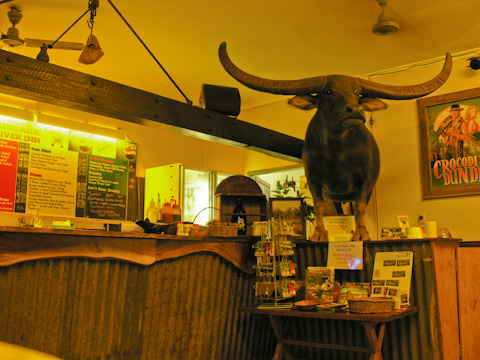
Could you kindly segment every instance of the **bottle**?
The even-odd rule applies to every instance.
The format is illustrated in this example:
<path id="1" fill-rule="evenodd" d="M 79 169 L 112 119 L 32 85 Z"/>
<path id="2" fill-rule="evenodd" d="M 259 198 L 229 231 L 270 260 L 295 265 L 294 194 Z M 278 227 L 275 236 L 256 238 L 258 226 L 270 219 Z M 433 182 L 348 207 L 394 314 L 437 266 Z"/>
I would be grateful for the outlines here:
<path id="1" fill-rule="evenodd" d="M 425 230 L 426 224 L 426 217 L 424 213 L 419 213 L 418 218 L 418 226 L 419 226 L 421 230 L 422 236 L 424 239 L 426 236 Z"/>
<path id="2" fill-rule="evenodd" d="M 161 209 L 161 218 L 163 223 L 172 223 L 173 221 L 173 209 L 170 203 L 169 202 L 165 202 L 163 207 Z"/>
<path id="3" fill-rule="evenodd" d="M 147 210 L 147 217 L 150 221 L 151 223 L 155 223 L 157 222 L 158 212 L 154 199 L 152 199 L 149 207 Z"/>
<path id="4" fill-rule="evenodd" d="M 157 209 L 157 221 L 161 221 L 161 210 L 162 206 L 160 197 L 160 193 L 157 193 L 157 201 L 156 205 Z"/>
<path id="5" fill-rule="evenodd" d="M 246 213 L 241 202 L 241 199 L 238 199 L 232 215 L 232 223 L 237 223 L 238 225 L 238 235 L 246 235 L 247 231 L 246 215 L 240 215 Z"/>
<path id="6" fill-rule="evenodd" d="M 173 220 L 174 222 L 178 222 L 181 221 L 181 210 L 176 200 L 172 197 L 171 201 L 170 203 L 173 209 Z"/>

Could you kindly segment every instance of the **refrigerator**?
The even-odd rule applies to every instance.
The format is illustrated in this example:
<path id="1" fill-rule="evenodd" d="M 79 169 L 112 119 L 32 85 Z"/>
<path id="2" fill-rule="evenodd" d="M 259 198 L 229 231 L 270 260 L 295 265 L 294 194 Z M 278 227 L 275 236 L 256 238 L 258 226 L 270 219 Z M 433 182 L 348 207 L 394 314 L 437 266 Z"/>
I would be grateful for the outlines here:
<path id="1" fill-rule="evenodd" d="M 200 225 L 206 225 L 209 220 L 214 218 L 214 207 L 215 175 L 213 171 L 185 166 L 184 164 L 178 163 L 145 169 L 145 185 L 144 218 L 147 218 L 147 210 L 150 206 L 152 200 L 160 208 L 167 202 L 172 205 L 177 204 L 181 211 L 181 219 L 185 222 L 194 222 Z"/>

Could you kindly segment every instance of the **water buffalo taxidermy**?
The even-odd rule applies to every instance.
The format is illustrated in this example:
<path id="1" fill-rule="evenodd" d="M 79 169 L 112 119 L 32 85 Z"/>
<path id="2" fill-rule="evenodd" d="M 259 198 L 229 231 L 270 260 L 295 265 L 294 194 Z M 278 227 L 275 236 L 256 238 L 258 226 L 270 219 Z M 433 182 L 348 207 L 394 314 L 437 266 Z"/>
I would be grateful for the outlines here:
<path id="1" fill-rule="evenodd" d="M 325 208 L 324 197 L 336 203 L 352 202 L 356 221 L 356 229 L 352 240 L 370 240 L 365 223 L 365 210 L 378 177 L 380 164 L 378 147 L 371 133 L 365 126 L 365 111 L 373 111 L 385 109 L 387 105 L 379 99 L 402 100 L 419 98 L 436 90 L 448 79 L 452 66 L 451 54 L 447 53 L 443 69 L 436 77 L 425 83 L 411 86 L 389 86 L 358 78 L 341 75 L 321 76 L 297 80 L 272 80 L 260 78 L 246 73 L 233 64 L 227 53 L 226 43 L 222 43 L 219 48 L 220 62 L 228 73 L 239 82 L 252 89 L 275 94 L 296 95 L 288 103 L 304 110 L 318 108 L 308 127 L 305 138 L 302 157 L 308 184 L 312 194 L 316 216 L 316 223 L 312 241 L 327 241 L 328 235 L 323 223 Z"/>

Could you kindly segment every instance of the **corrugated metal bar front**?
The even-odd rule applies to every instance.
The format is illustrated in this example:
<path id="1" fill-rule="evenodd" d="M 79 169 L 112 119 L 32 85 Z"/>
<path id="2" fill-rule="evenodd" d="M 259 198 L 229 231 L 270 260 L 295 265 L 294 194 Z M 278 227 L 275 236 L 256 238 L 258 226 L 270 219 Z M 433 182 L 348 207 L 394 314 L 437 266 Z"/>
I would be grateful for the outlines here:
<path id="1" fill-rule="evenodd" d="M 264 359 L 272 356 L 276 344 L 267 318 L 252 317 L 237 311 L 238 306 L 253 306 L 255 276 L 244 273 L 227 261 L 213 253 L 202 252 L 145 266 L 118 261 L 102 261 L 83 259 L 58 259 L 31 261 L 0 268 L 0 340 L 39 350 L 68 360 L 133 359 L 200 359 Z"/>
<path id="2" fill-rule="evenodd" d="M 252 306 L 254 299 L 254 276 L 240 272 L 229 263 L 218 257 L 204 254 L 189 255 L 190 261 L 168 260 L 157 264 L 152 270 L 150 286 L 147 292 L 147 305 L 143 351 L 143 359 L 261 359 L 273 352 L 274 342 L 270 331 L 270 338 L 259 337 L 255 330 L 269 327 L 267 319 L 258 319 L 253 323 L 246 320 L 246 315 L 237 311 L 238 306 Z M 261 325 L 256 324 L 261 320 Z M 260 343 L 270 344 L 265 346 Z"/>
<path id="3" fill-rule="evenodd" d="M 64 259 L 36 260 L 0 268 L 0 340 L 40 350 L 68 360 L 137 359 L 261 360 L 271 358 L 274 352 L 275 339 L 267 317 L 237 312 L 238 306 L 252 306 L 256 304 L 254 289 L 255 277 L 242 272 L 229 262 L 213 253 L 201 252 L 145 266 L 114 260 Z M 378 242 L 364 243 L 364 270 L 336 270 L 336 277 L 339 282 L 352 281 L 371 282 L 375 253 L 383 251 L 414 251 L 414 261 L 411 292 L 411 304 L 420 307 L 417 315 L 387 323 L 382 353 L 385 360 L 442 360 L 442 341 L 439 326 L 433 253 L 430 241 L 412 242 Z M 360 325 L 347 322 L 294 319 L 288 324 L 292 337 L 309 340 L 363 346 L 368 343 Z M 328 244 L 297 243 L 294 260 L 297 265 L 297 280 L 304 280 L 306 266 L 326 266 Z M 366 355 L 349 352 L 295 347 L 293 351 L 297 359 L 319 359 L 348 360 L 367 359 Z"/>

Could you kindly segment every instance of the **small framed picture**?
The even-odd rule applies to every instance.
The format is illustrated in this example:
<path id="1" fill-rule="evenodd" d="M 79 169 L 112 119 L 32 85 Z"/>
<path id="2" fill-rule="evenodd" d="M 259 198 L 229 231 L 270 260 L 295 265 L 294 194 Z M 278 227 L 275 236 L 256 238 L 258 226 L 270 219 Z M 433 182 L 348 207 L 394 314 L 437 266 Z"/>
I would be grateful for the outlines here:
<path id="1" fill-rule="evenodd" d="M 270 198 L 269 202 L 270 204 L 270 217 L 276 220 L 284 220 L 289 226 L 288 235 L 300 236 L 305 237 L 305 218 L 303 206 L 303 198 Z"/>
<path id="2" fill-rule="evenodd" d="M 398 225 L 403 229 L 409 227 L 410 227 L 409 220 L 408 216 L 398 216 Z"/>

